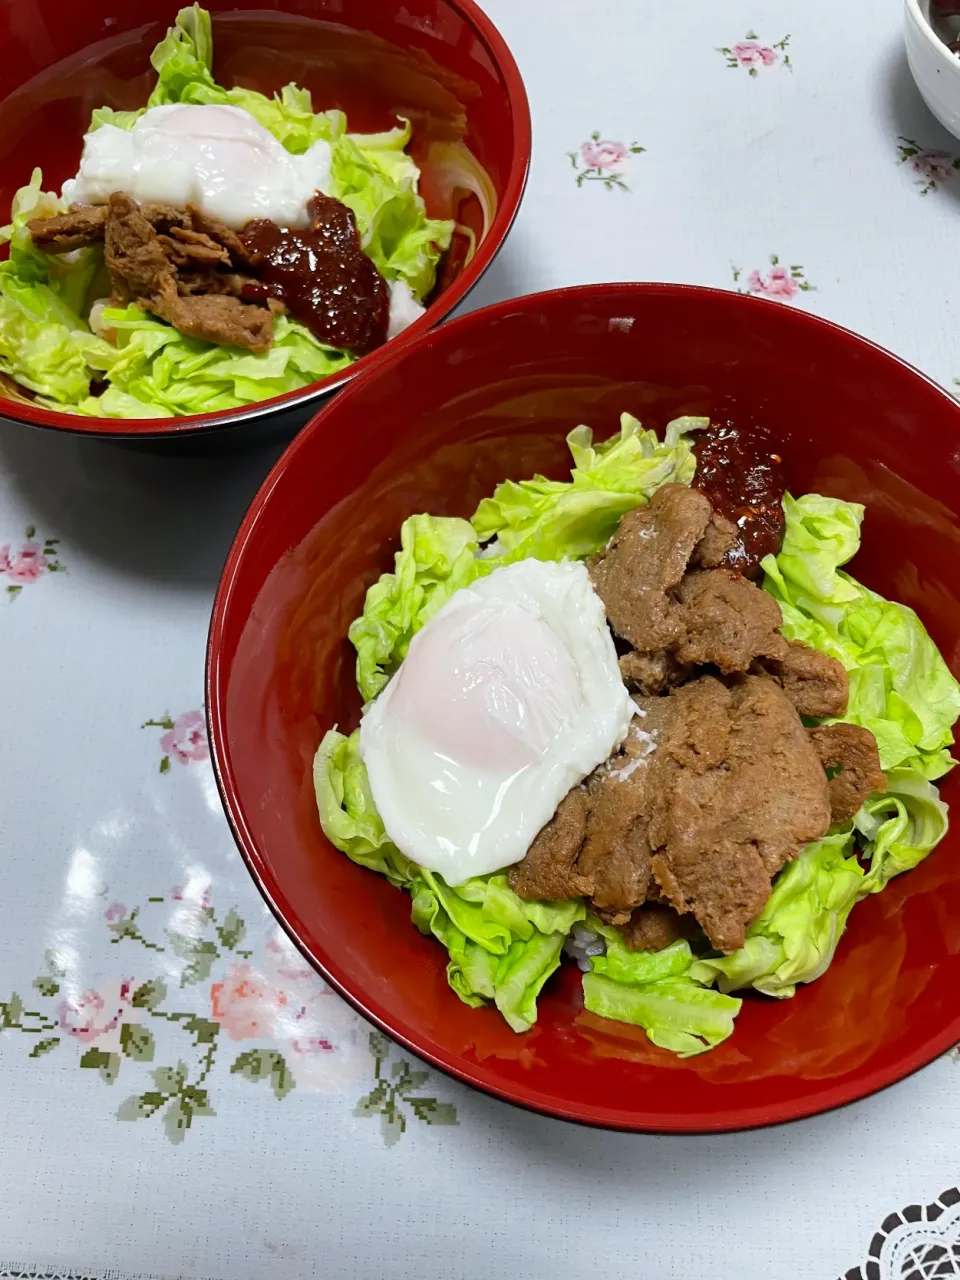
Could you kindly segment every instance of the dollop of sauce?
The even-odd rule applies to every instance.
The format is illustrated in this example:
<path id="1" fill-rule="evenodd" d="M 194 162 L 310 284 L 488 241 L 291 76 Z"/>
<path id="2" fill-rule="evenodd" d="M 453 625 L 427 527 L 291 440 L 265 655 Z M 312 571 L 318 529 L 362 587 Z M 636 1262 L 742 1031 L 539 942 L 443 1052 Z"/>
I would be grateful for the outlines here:
<path id="1" fill-rule="evenodd" d="M 764 428 L 743 428 L 728 424 L 714 424 L 697 435 L 694 447 L 697 465 L 693 486 L 710 500 L 716 512 L 729 520 L 737 529 L 737 542 L 725 558 L 725 564 L 747 577 L 759 576 L 762 557 L 778 552 L 782 544 L 785 521 L 781 500 L 788 487 L 788 471 L 781 455 Z"/>
<path id="2" fill-rule="evenodd" d="M 317 192 L 308 204 L 310 227 L 303 229 L 284 229 L 269 221 L 257 220 L 246 224 L 240 236 L 259 279 L 245 284 L 241 296 L 252 302 L 274 297 L 283 302 L 292 316 L 307 326 L 321 342 L 359 356 L 374 350 L 387 340 L 390 311 L 390 287 L 363 251 L 353 212 L 341 202 Z"/>

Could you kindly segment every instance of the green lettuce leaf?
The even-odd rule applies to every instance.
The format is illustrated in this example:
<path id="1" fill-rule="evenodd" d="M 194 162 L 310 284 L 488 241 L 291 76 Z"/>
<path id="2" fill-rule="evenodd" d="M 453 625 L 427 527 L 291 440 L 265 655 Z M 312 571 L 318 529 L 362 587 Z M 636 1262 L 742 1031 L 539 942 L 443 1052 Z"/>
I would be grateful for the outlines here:
<path id="1" fill-rule="evenodd" d="M 384 875 L 396 887 L 405 887 L 411 884 L 416 869 L 388 839 L 371 794 L 366 770 L 359 752 L 359 730 L 348 737 L 333 729 L 324 735 L 314 759 L 313 777 L 321 825 L 329 840 L 356 863 Z"/>
<path id="2" fill-rule="evenodd" d="M 960 714 L 960 688 L 913 609 L 886 600 L 839 569 L 859 550 L 862 506 L 812 494 L 797 499 L 785 498 L 786 528 L 782 552 L 764 559 L 765 588 L 778 602 L 784 615 L 783 634 L 831 654 L 843 663 L 850 676 L 850 703 L 844 719 L 869 729 L 877 737 L 882 769 L 917 768 L 929 781 L 938 778 L 954 766 L 948 749 L 954 740 L 952 727 Z"/>
<path id="3" fill-rule="evenodd" d="M 98 271 L 100 256 L 89 248 L 66 255 L 45 255 L 35 248 L 26 224 L 31 218 L 52 216 L 66 210 L 58 196 L 43 191 L 41 170 L 35 169 L 29 184 L 17 192 L 12 203 L 11 223 L 0 229 L 0 244 L 9 244 L 8 258 L 0 263 L 0 370 L 22 386 L 35 392 L 46 402 L 75 406 L 88 395 L 93 372 L 109 355 L 108 345 L 91 333 L 80 313 Z"/>
<path id="4" fill-rule="evenodd" d="M 705 419 L 680 419 L 668 426 L 663 443 L 629 415 L 622 415 L 620 432 L 594 447 L 590 430 L 580 426 L 567 436 L 574 462 L 570 481 L 550 481 L 540 477 L 519 483 L 508 481 L 498 487 L 493 498 L 482 501 L 472 521 L 418 515 L 408 518 L 401 527 L 401 549 L 396 556 L 394 572 L 383 575 L 368 591 L 362 615 L 352 623 L 348 634 L 357 651 L 357 684 L 365 700 L 375 698 L 406 655 L 412 637 L 456 591 L 499 566 L 531 555 L 544 560 L 579 558 L 596 553 L 607 542 L 625 512 L 648 500 L 656 489 L 669 481 L 689 482 L 696 468 L 688 432 L 705 426 Z M 495 538 L 481 553 L 480 540 Z"/>
<path id="5" fill-rule="evenodd" d="M 622 415 L 620 431 L 596 446 L 590 429 L 581 425 L 567 437 L 574 463 L 570 481 L 552 481 L 540 476 L 521 482 L 508 480 L 498 486 L 492 498 L 482 500 L 472 520 L 480 540 L 497 539 L 490 549 L 501 564 L 529 557 L 545 560 L 586 557 L 599 551 L 614 533 L 623 514 L 648 500 L 657 489 L 668 482 L 690 483 L 696 470 L 689 432 L 706 427 L 708 419 L 682 418 L 668 424 L 663 442 L 628 413 Z"/>
<path id="6" fill-rule="evenodd" d="M 461 519 L 414 515 L 401 525 L 401 549 L 395 556 L 395 572 L 383 575 L 367 592 L 362 615 L 351 624 L 348 635 L 357 652 L 357 684 L 365 700 L 373 700 L 402 661 L 416 632 L 443 606 L 455 591 L 477 579 L 482 568 L 475 555 L 479 545 L 471 523 Z"/>
<path id="7" fill-rule="evenodd" d="M 797 983 L 815 981 L 829 966 L 851 910 L 861 895 L 865 872 L 857 859 L 852 831 L 835 832 L 807 847 L 797 860 L 787 865 L 776 878 L 771 895 L 761 914 L 749 925 L 745 946 L 731 955 L 697 961 L 692 966 L 691 975 L 703 982 L 715 981 L 723 992 L 749 987 L 783 999 L 793 996 Z"/>
<path id="8" fill-rule="evenodd" d="M 208 100 L 203 95 L 204 89 L 221 93 L 212 76 L 213 54 L 212 26 L 210 14 L 195 2 L 191 7 L 179 11 L 173 25 L 151 55 L 150 61 L 158 77 L 156 86 L 148 99 L 148 107 L 186 102 L 204 103 Z"/>
<path id="9" fill-rule="evenodd" d="M 433 289 L 437 264 L 442 252 L 449 247 L 454 228 L 454 222 L 430 219 L 418 190 L 419 169 L 405 152 L 382 142 L 387 135 L 373 135 L 374 146 L 364 145 L 363 135 L 344 136 L 333 146 L 331 194 L 354 211 L 363 249 L 386 280 L 406 280 L 415 299 L 420 302 Z"/>
<path id="10" fill-rule="evenodd" d="M 860 896 L 881 891 L 894 876 L 912 869 L 929 854 L 944 837 L 948 829 L 948 808 L 935 787 L 915 768 L 891 770 L 887 775 L 887 793 L 869 798 L 853 822 L 862 839 L 865 856 L 870 858 L 870 866 L 860 889 Z"/>
<path id="11" fill-rule="evenodd" d="M 411 920 L 423 933 L 435 936 L 449 951 L 447 975 L 451 987 L 465 1003 L 477 1006 L 491 999 L 514 1030 L 526 1031 L 536 1019 L 536 998 L 544 983 L 559 965 L 563 941 L 575 922 L 585 918 L 585 908 L 579 900 L 560 903 L 522 901 L 510 888 L 505 873 L 473 878 L 454 889 L 439 876 L 407 860 L 387 837 L 371 795 L 366 770 L 359 753 L 359 730 L 348 737 L 332 729 L 324 737 L 314 759 L 314 784 L 322 829 L 331 843 L 358 864 L 384 875 L 395 886 L 408 889 L 412 897 Z"/>
<path id="12" fill-rule="evenodd" d="M 103 374 L 111 384 L 100 396 L 86 398 L 77 407 L 81 414 L 128 417 L 137 406 L 136 416 L 159 416 L 210 412 L 243 406 L 288 391 L 300 389 L 350 364 L 350 357 L 319 343 L 308 329 L 286 316 L 275 317 L 273 346 L 266 352 L 255 354 L 186 337 L 171 326 L 131 304 L 123 309 L 105 308 L 100 321 L 114 339 L 101 350 Z"/>
<path id="13" fill-rule="evenodd" d="M 709 989 L 712 975 L 704 982 L 694 976 L 695 959 L 687 941 L 679 940 L 658 952 L 628 950 L 619 931 L 590 914 L 586 923 L 605 939 L 606 953 L 589 959 L 590 971 L 583 976 L 584 1007 L 595 1015 L 644 1027 L 650 1041 L 683 1057 L 696 1055 L 716 1046 L 731 1034 L 742 1001 Z"/>
<path id="14" fill-rule="evenodd" d="M 651 1042 L 682 1057 L 693 1056 L 713 1048 L 731 1035 L 741 1000 L 711 989 L 686 976 L 667 978 L 647 983 L 630 984 L 617 981 L 593 970 L 583 975 L 584 1008 L 598 1016 L 643 1027 Z"/>
<path id="15" fill-rule="evenodd" d="M 514 1031 L 525 1031 L 536 1021 L 536 997 L 551 974 L 558 968 L 564 939 L 575 921 L 585 919 L 585 908 L 578 900 L 564 903 L 525 903 L 509 888 L 505 874 L 476 877 L 453 889 L 434 873 L 419 868 L 413 887 L 412 921 L 423 933 L 432 933 L 450 952 L 447 974 L 449 985 L 465 1003 L 475 1006 L 491 999 Z"/>

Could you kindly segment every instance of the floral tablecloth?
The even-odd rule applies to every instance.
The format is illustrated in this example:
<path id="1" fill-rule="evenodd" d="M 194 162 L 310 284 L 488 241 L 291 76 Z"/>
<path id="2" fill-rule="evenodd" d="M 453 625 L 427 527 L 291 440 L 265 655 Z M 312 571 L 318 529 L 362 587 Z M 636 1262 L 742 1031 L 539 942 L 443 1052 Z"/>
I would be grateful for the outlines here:
<path id="1" fill-rule="evenodd" d="M 960 1068 L 950 1054 L 905 1083 L 833 1115 L 751 1135 L 669 1140 L 593 1132 L 513 1110 L 422 1067 L 357 1018 L 296 955 L 274 926 L 234 850 L 212 777 L 201 709 L 208 610 L 231 534 L 274 454 L 186 460 L 0 426 L 0 1276 L 287 1278 L 572 1278 L 596 1272 L 655 1280 L 782 1280 L 960 1275 Z M 534 116 L 535 149 L 529 191 L 512 237 L 469 305 L 563 284 L 614 279 L 682 280 L 748 291 L 840 321 L 894 349 L 952 389 L 959 374 L 952 270 L 960 195 L 960 148 L 926 112 L 910 80 L 900 45 L 900 0 L 672 0 L 485 0 L 525 73 Z"/>

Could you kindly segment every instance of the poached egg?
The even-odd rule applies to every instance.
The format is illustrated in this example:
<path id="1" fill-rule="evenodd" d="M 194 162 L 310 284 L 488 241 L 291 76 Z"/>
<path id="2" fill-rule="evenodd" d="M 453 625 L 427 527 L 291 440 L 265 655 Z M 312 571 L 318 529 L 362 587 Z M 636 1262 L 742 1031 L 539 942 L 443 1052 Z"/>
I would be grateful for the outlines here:
<path id="1" fill-rule="evenodd" d="M 635 710 L 621 677 L 605 611 L 582 563 L 527 560 L 503 567 L 456 593 L 412 640 L 407 657 L 382 693 L 367 708 L 360 725 L 360 751 L 386 832 L 405 855 L 455 885 L 519 861 L 569 790 L 602 763 L 625 737 Z"/>
<path id="2" fill-rule="evenodd" d="M 85 135 L 79 172 L 63 185 L 62 198 L 68 204 L 104 204 L 113 192 L 121 191 L 140 203 L 159 203 L 182 209 L 190 204 L 236 231 L 253 219 L 266 219 L 284 227 L 303 227 L 310 223 L 306 205 L 317 190 L 329 195 L 332 155 L 330 143 L 318 140 L 304 154 L 293 155 L 246 110 L 234 106 L 174 104 L 149 108 L 129 131 L 107 124 Z"/>

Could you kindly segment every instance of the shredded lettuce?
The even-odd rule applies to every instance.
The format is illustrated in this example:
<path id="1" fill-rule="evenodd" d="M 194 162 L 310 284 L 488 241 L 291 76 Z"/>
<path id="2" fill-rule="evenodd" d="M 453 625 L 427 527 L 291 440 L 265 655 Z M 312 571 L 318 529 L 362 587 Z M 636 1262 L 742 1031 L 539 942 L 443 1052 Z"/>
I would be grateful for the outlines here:
<path id="1" fill-rule="evenodd" d="M 708 418 L 680 418 L 668 424 L 663 441 L 628 414 L 622 414 L 620 430 L 603 443 L 594 446 L 592 430 L 580 425 L 567 437 L 574 463 L 570 481 L 552 481 L 540 476 L 521 482 L 508 480 L 498 486 L 492 498 L 482 500 L 472 520 L 479 540 L 497 539 L 490 550 L 501 564 L 529 557 L 545 560 L 585 557 L 600 550 L 615 531 L 623 514 L 649 499 L 665 483 L 690 483 L 696 470 L 690 433 L 708 426 Z"/>
<path id="2" fill-rule="evenodd" d="M 679 940 L 659 952 L 632 951 L 626 947 L 621 932 L 591 915 L 586 923 L 605 939 L 606 954 L 590 957 L 590 971 L 583 976 L 584 1007 L 595 1015 L 642 1026 L 651 1042 L 686 1058 L 714 1048 L 731 1034 L 742 1001 L 710 989 L 710 981 L 695 976 L 695 958 L 688 942 Z"/>
<path id="3" fill-rule="evenodd" d="M 562 945 L 574 922 L 586 918 L 582 902 L 524 902 L 510 888 L 503 873 L 473 878 L 454 889 L 443 878 L 407 860 L 388 839 L 373 801 L 366 770 L 358 750 L 359 730 L 347 737 L 332 729 L 324 737 L 314 759 L 314 782 L 322 827 L 329 840 L 356 863 L 385 875 L 396 886 L 408 889 L 412 898 L 411 918 L 419 930 L 436 937 L 450 953 L 447 975 L 451 987 L 464 1002 L 475 1007 L 491 999 L 514 1031 L 525 1031 L 536 1021 L 536 998 L 544 983 L 559 965 Z"/>
<path id="4" fill-rule="evenodd" d="M 861 894 L 880 892 L 893 877 L 918 865 L 946 835 L 948 828 L 948 809 L 935 787 L 915 768 L 900 768 L 887 773 L 887 791 L 883 794 L 869 798 L 854 819 L 854 825 L 860 837 L 870 865 L 861 887 Z"/>
<path id="5" fill-rule="evenodd" d="M 789 864 L 779 873 L 765 908 L 748 929 L 746 945 L 731 955 L 701 960 L 693 967 L 693 975 L 705 981 L 715 980 L 723 992 L 749 987 L 780 998 L 793 996 L 797 982 L 812 982 L 828 968 L 850 912 L 860 893 L 865 874 L 856 857 L 852 833 L 846 830 L 811 844 L 797 860 Z"/>
<path id="6" fill-rule="evenodd" d="M 9 259 L 0 264 L 0 370 L 51 407 L 92 416 L 149 418 L 214 412 L 239 407 L 312 385 L 352 363 L 353 356 L 320 344 L 303 324 L 279 316 L 272 350 L 258 355 L 185 337 L 169 325 L 133 306 L 103 312 L 103 325 L 112 342 L 90 333 L 87 319 L 94 299 L 109 291 L 99 248 L 52 256 L 34 249 L 25 221 L 66 211 L 59 198 L 43 191 L 39 169 L 14 198 L 11 225 L 0 230 L 0 244 L 10 241 Z M 180 103 L 232 105 L 248 111 L 292 153 L 302 153 L 321 139 L 332 147 L 332 194 L 353 209 L 364 249 L 388 282 L 404 281 L 419 302 L 433 289 L 439 257 L 450 244 L 454 223 L 430 219 L 418 190 L 419 170 L 405 149 L 412 135 L 409 120 L 379 134 L 349 134 L 343 111 L 314 112 L 310 92 L 290 83 L 272 98 L 241 87 L 224 89 L 214 81 L 211 15 L 197 4 L 182 10 L 150 58 L 158 80 L 144 109 L 120 112 L 105 106 L 92 112 L 91 131 L 107 125 L 130 130 L 148 107 Z M 92 395 L 92 380 L 107 387 Z"/>
<path id="7" fill-rule="evenodd" d="M 591 430 L 581 425 L 567 437 L 574 463 L 570 481 L 551 481 L 539 476 L 519 483 L 508 481 L 498 486 L 493 497 L 482 501 L 471 521 L 418 515 L 408 518 L 401 527 L 401 549 L 396 555 L 394 572 L 382 576 L 368 591 L 362 615 L 350 626 L 349 637 L 357 651 L 357 682 L 365 701 L 375 697 L 406 655 L 412 637 L 456 591 L 501 565 L 528 557 L 554 561 L 588 556 L 600 550 L 612 535 L 625 512 L 647 501 L 663 483 L 691 481 L 696 466 L 689 433 L 706 425 L 706 419 L 682 418 L 668 424 L 663 441 L 628 414 L 623 414 L 619 432 L 595 447 Z"/>
<path id="8" fill-rule="evenodd" d="M 414 515 L 403 522 L 400 533 L 401 548 L 395 557 L 395 571 L 384 575 L 368 590 L 362 615 L 351 624 L 348 635 L 357 652 L 357 684 L 365 700 L 374 699 L 406 654 L 413 636 L 445 604 L 456 590 L 469 585 L 480 575 L 482 565 L 477 559 L 478 539 L 470 522 L 460 519 Z"/>
<path id="9" fill-rule="evenodd" d="M 405 280 L 418 303 L 433 289 L 440 254 L 450 245 L 454 223 L 428 218 L 423 200 L 417 190 L 419 171 L 412 159 L 397 143 L 401 138 L 403 147 L 409 139 L 409 122 L 404 122 L 405 127 L 388 142 L 388 134 L 372 135 L 375 143 L 364 145 L 363 135 L 343 137 L 334 144 L 332 159 L 332 195 L 348 206 L 355 214 L 362 247 L 384 277 L 390 281 Z"/>
<path id="10" fill-rule="evenodd" d="M 47 256 L 35 248 L 26 224 L 31 218 L 51 216 L 66 210 L 58 196 L 43 191 L 41 170 L 34 170 L 29 184 L 16 193 L 11 208 L 11 223 L 0 229 L 0 244 L 9 244 L 8 258 L 0 263 L 0 371 L 44 399 L 75 407 L 88 393 L 92 374 L 109 356 L 109 346 L 91 333 L 81 314 L 99 268 L 98 256 L 91 250 L 80 250 L 68 255 Z"/>
<path id="11" fill-rule="evenodd" d="M 960 688 L 913 609 L 884 599 L 839 569 L 859 550 L 862 506 L 816 495 L 798 498 L 785 497 L 786 529 L 781 552 L 764 560 L 765 588 L 777 601 L 783 613 L 783 633 L 789 638 L 803 641 L 841 660 L 850 675 L 850 701 L 844 720 L 865 727 L 876 735 L 882 769 L 916 768 L 929 780 L 936 780 L 954 766 L 948 749 L 954 740 L 952 727 L 960 714 Z"/>
<path id="12" fill-rule="evenodd" d="M 358 864 L 383 875 L 396 887 L 409 887 L 416 869 L 386 836 L 382 821 L 374 803 L 365 767 L 359 752 L 359 730 L 348 737 L 334 729 L 326 733 L 315 756 L 313 767 L 314 784 L 321 823 L 325 833 L 334 845 Z"/>
<path id="13" fill-rule="evenodd" d="M 741 1001 L 706 987 L 686 976 L 635 985 L 615 981 L 592 970 L 583 976 L 584 1003 L 587 1010 L 601 1017 L 642 1026 L 651 1042 L 682 1057 L 689 1057 L 713 1048 L 731 1035 Z"/>
<path id="14" fill-rule="evenodd" d="M 274 343 L 268 351 L 256 354 L 187 337 L 132 303 L 124 309 L 105 308 L 101 314 L 101 323 L 114 340 L 100 349 L 101 367 L 111 386 L 98 396 L 88 396 L 77 405 L 77 412 L 102 416 L 131 416 L 132 402 L 136 402 L 136 416 L 178 415 L 230 409 L 304 387 L 348 365 L 351 357 L 319 343 L 309 330 L 286 315 L 274 318 Z"/>

